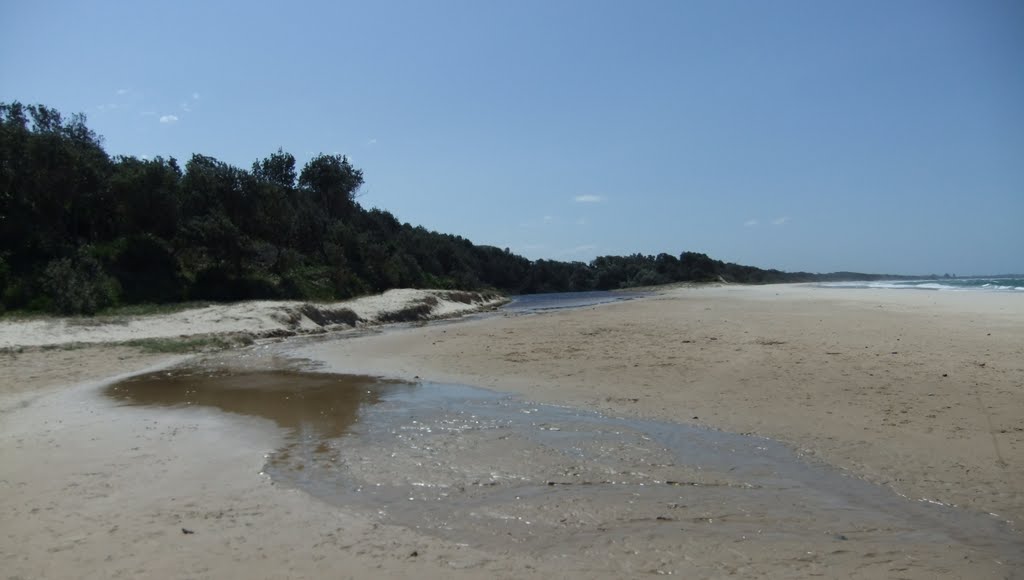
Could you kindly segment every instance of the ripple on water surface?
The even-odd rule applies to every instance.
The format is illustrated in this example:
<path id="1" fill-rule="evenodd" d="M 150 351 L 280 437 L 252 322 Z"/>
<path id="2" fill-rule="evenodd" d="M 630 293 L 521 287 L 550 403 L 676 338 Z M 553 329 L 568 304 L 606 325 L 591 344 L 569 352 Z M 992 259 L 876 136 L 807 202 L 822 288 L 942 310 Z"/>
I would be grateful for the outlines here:
<path id="1" fill-rule="evenodd" d="M 805 461 L 777 442 L 672 423 L 610 417 L 573 408 L 534 404 L 486 390 L 462 386 L 384 381 L 375 378 L 289 370 L 233 370 L 187 367 L 136 376 L 107 387 L 107 395 L 124 404 L 167 407 L 211 407 L 232 413 L 270 419 L 286 430 L 285 442 L 268 459 L 264 470 L 278 483 L 301 489 L 324 501 L 368 510 L 383 521 L 403 525 L 461 542 L 504 550 L 515 546 L 541 556 L 592 551 L 609 542 L 639 540 L 650 550 L 670 549 L 691 532 L 735 542 L 753 536 L 784 541 L 806 539 L 862 540 L 881 545 L 943 544 L 972 554 L 978 551 L 1019 565 L 1021 537 L 1004 522 L 980 513 L 906 500 L 890 490 Z"/>

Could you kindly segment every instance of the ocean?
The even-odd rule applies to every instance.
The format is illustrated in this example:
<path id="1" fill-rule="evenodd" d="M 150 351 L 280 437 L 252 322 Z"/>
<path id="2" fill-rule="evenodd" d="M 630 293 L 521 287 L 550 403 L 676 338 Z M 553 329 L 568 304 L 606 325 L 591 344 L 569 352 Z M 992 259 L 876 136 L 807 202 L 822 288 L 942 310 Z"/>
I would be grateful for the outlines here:
<path id="1" fill-rule="evenodd" d="M 848 282 L 832 282 L 816 284 L 821 287 L 832 288 L 900 289 L 905 290 L 955 291 L 968 292 L 1024 292 L 1024 277 L 1011 277 L 989 278 L 979 277 L 977 278 L 945 278 L 909 280 L 852 281 Z"/>

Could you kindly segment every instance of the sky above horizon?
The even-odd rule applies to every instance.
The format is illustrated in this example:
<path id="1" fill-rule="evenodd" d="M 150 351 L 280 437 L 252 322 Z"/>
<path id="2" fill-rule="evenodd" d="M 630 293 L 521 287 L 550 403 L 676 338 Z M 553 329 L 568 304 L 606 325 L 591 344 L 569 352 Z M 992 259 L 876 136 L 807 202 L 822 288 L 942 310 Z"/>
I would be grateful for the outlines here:
<path id="1" fill-rule="evenodd" d="M 46 104 L 67 113 L 84 112 L 110 154 L 187 158 L 198 152 L 244 168 L 282 147 L 303 163 L 317 153 L 343 153 L 366 174 L 360 203 L 390 211 L 400 220 L 538 258 L 588 261 L 599 255 L 696 251 L 727 261 L 786 270 L 968 275 L 1024 272 L 1024 3 L 1011 0 L 948 1 L 934 0 L 816 2 L 648 1 L 632 2 L 200 2 L 185 0 L 170 5 L 139 2 L 23 2 L 7 5 L 0 40 L 0 101 Z"/>

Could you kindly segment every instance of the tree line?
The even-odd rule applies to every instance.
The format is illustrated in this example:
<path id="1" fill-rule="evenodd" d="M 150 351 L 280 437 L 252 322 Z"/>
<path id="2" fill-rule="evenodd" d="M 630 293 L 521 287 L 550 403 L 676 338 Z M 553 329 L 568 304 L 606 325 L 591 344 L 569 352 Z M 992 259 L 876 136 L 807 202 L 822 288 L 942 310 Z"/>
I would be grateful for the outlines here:
<path id="1" fill-rule="evenodd" d="M 402 223 L 386 210 L 363 208 L 356 199 L 364 174 L 343 156 L 320 154 L 299 169 L 294 156 L 280 149 L 245 170 L 207 156 L 195 154 L 182 166 L 175 158 L 109 156 L 81 113 L 66 118 L 50 107 L 12 102 L 0 106 L 0 309 L 90 314 L 115 305 L 199 300 L 224 301 L 259 299 L 338 300 L 398 287 L 465 289 L 497 289 L 511 294 L 616 289 L 673 282 L 723 280 L 745 284 L 820 279 L 817 275 L 768 270 L 722 262 L 698 253 L 598 257 L 590 263 L 527 259 L 504 249 L 474 244 L 464 238 Z"/>

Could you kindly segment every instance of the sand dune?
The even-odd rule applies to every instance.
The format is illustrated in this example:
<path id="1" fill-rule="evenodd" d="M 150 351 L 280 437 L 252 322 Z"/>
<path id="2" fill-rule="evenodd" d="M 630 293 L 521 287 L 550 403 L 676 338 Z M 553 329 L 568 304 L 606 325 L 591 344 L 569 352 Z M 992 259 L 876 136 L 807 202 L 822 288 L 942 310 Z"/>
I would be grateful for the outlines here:
<path id="1" fill-rule="evenodd" d="M 216 304 L 169 314 L 132 317 L 48 318 L 0 321 L 0 348 L 50 346 L 73 343 L 90 344 L 125 342 L 132 340 L 232 334 L 244 334 L 255 338 L 315 333 L 342 328 L 378 323 L 386 314 L 399 312 L 407 308 L 421 306 L 424 311 L 417 316 L 422 319 L 444 318 L 496 307 L 506 300 L 498 295 L 431 290 L 396 289 L 381 294 L 335 303 L 313 303 L 293 301 L 254 301 L 226 304 Z"/>

